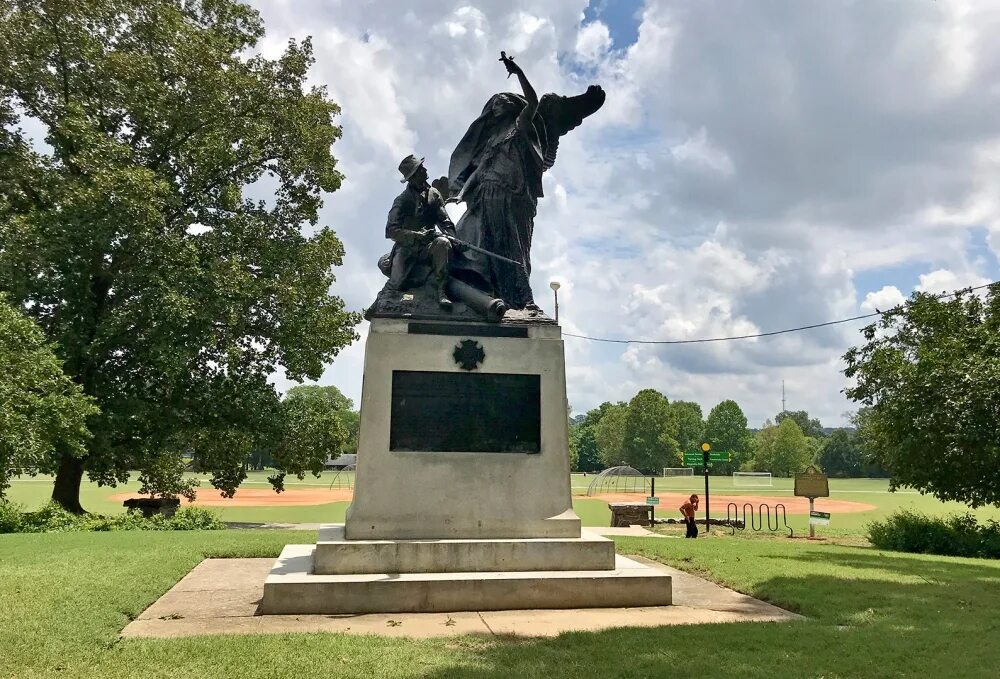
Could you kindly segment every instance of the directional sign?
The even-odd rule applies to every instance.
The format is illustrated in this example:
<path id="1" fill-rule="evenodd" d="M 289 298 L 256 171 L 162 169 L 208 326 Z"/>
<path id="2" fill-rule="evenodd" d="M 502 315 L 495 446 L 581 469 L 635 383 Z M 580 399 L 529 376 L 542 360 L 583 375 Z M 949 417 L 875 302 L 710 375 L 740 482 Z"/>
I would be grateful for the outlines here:
<path id="1" fill-rule="evenodd" d="M 810 511 L 809 522 L 812 525 L 829 525 L 831 516 L 830 512 Z"/>
<path id="2" fill-rule="evenodd" d="M 660 497 L 651 496 L 650 497 L 646 497 L 646 504 L 649 505 L 659 505 L 660 501 Z"/>
<path id="3" fill-rule="evenodd" d="M 726 451 L 722 451 L 718 452 L 709 452 L 709 460 L 712 462 L 727 462 L 731 461 L 730 453 Z"/>
<path id="4" fill-rule="evenodd" d="M 684 466 L 694 467 L 697 466 L 702 466 L 704 461 L 704 457 L 702 453 L 684 453 Z"/>

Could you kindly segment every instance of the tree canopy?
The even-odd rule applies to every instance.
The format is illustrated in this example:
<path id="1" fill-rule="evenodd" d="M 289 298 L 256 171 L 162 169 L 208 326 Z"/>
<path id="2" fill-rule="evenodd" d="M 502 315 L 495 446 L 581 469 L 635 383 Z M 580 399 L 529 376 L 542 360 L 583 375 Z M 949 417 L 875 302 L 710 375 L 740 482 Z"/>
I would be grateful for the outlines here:
<path id="1" fill-rule="evenodd" d="M 810 417 L 807 411 L 786 411 L 779 412 L 775 419 L 775 424 L 779 425 L 786 419 L 792 419 L 795 421 L 802 433 L 811 438 L 822 438 L 824 434 L 822 425 L 819 419 Z"/>
<path id="2" fill-rule="evenodd" d="M 313 61 L 310 41 L 290 42 L 276 61 L 253 52 L 264 31 L 258 12 L 233 0 L 13 0 L 0 11 L 0 287 L 36 320 L 65 363 L 65 371 L 101 409 L 89 420 L 93 436 L 82 455 L 59 452 L 54 499 L 79 512 L 79 485 L 84 471 L 100 483 L 115 484 L 167 451 L 192 450 L 214 486 L 231 494 L 242 479 L 246 454 L 277 436 L 278 396 L 267 377 L 281 369 L 292 380 L 319 378 L 323 365 L 356 337 L 353 327 L 359 320 L 330 289 L 344 253 L 334 232 L 316 226 L 323 193 L 338 189 L 342 178 L 329 149 L 342 133 L 332 120 L 339 110 L 322 88 L 306 88 L 307 71 Z M 21 130 L 24 115 L 44 130 L 45 140 L 30 140 Z"/>
<path id="3" fill-rule="evenodd" d="M 793 418 L 787 418 L 779 425 L 768 425 L 758 432 L 754 440 L 753 453 L 750 465 L 752 471 L 766 471 L 777 477 L 788 477 L 805 469 L 813 460 L 813 450 L 809 443 L 809 439 L 804 435 Z"/>
<path id="4" fill-rule="evenodd" d="M 52 461 L 57 450 L 64 455 L 84 455 L 90 434 L 86 427 L 87 418 L 98 413 L 93 400 L 84 395 L 81 389 L 63 373 L 61 362 L 45 339 L 41 329 L 18 310 L 7 303 L 4 295 L 0 293 L 0 367 L 0 441 L 0 498 L 2 498 L 13 476 L 53 471 Z"/>
<path id="5" fill-rule="evenodd" d="M 891 488 L 910 486 L 940 499 L 962 501 L 974 507 L 1000 502 L 1000 405 L 1000 286 L 994 285 L 984 297 L 965 290 L 947 299 L 916 292 L 908 303 L 884 313 L 877 323 L 863 329 L 865 343 L 846 352 L 846 375 L 856 383 L 846 391 L 848 397 L 866 406 L 859 429 L 869 453 L 891 473 Z"/>
<path id="6" fill-rule="evenodd" d="M 710 444 L 713 450 L 731 452 L 732 463 L 726 464 L 717 464 L 712 468 L 718 473 L 730 473 L 734 470 L 738 470 L 748 459 L 752 437 L 747 427 L 748 421 L 740 406 L 734 400 L 725 400 L 712 408 L 706 421 L 704 437 Z"/>
<path id="7" fill-rule="evenodd" d="M 833 477 L 854 478 L 862 476 L 863 471 L 863 453 L 856 434 L 843 429 L 837 429 L 824 441 L 817 460 L 819 465 L 826 474 Z"/>
<path id="8" fill-rule="evenodd" d="M 620 402 L 616 404 L 608 404 L 595 428 L 595 438 L 600 451 L 601 459 L 604 467 L 610 467 L 620 465 L 624 460 L 624 453 L 623 449 L 625 424 L 628 411 L 628 404 Z"/>
<path id="9" fill-rule="evenodd" d="M 615 406 L 609 402 L 604 402 L 600 406 L 589 411 L 584 415 L 571 419 L 570 437 L 571 461 L 575 462 L 572 468 L 579 471 L 589 472 L 602 470 L 606 466 L 602 457 L 597 435 L 598 426 L 607 411 Z"/>
<path id="10" fill-rule="evenodd" d="M 690 401 L 674 401 L 669 404 L 670 415 L 677 427 L 676 441 L 681 452 L 697 451 L 704 440 L 705 426 L 700 405 Z"/>
<path id="11" fill-rule="evenodd" d="M 346 425 L 344 415 L 352 412 L 353 403 L 334 386 L 301 385 L 289 389 L 281 403 L 282 417 L 282 435 L 272 454 L 276 467 L 282 471 L 270 478 L 278 489 L 283 488 L 283 480 L 286 473 L 291 473 L 302 479 L 308 471 L 319 477 L 326 459 L 335 458 L 343 453 L 351 438 L 351 432 Z"/>
<path id="12" fill-rule="evenodd" d="M 681 459 L 680 451 L 677 441 L 677 423 L 671 416 L 668 399 L 664 395 L 653 389 L 643 389 L 638 392 L 629 403 L 626 411 L 622 433 L 622 458 L 631 466 L 646 473 L 658 473 L 663 467 L 680 465 Z"/>

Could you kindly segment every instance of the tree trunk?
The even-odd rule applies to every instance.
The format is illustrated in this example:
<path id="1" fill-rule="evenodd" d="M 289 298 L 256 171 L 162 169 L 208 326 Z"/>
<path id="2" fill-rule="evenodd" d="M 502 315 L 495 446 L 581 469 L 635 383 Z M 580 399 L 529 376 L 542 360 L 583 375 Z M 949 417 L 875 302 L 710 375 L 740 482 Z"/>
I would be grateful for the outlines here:
<path id="1" fill-rule="evenodd" d="M 64 455 L 61 460 L 57 471 L 51 499 L 58 503 L 69 512 L 82 515 L 85 511 L 80 503 L 80 489 L 84 471 L 84 465 L 82 459 L 69 455 Z"/>

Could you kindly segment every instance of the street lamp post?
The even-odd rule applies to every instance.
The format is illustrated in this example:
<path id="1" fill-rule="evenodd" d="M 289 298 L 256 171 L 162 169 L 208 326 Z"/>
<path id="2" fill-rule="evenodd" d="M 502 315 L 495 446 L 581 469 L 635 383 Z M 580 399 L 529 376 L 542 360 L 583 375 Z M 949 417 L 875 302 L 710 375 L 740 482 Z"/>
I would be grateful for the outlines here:
<path id="1" fill-rule="evenodd" d="M 560 287 L 560 283 L 556 281 L 550 282 L 550 287 L 553 291 L 554 295 L 555 311 L 555 320 L 558 324 L 559 318 L 558 291 Z"/>

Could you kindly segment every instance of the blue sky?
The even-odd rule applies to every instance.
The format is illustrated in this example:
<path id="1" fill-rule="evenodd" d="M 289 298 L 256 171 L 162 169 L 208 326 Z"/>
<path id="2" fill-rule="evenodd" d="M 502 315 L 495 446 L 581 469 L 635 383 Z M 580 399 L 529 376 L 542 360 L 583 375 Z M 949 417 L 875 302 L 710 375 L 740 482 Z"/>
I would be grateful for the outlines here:
<path id="1" fill-rule="evenodd" d="M 591 0 L 584 12 L 583 25 L 595 20 L 600 20 L 608 26 L 613 43 L 614 49 L 624 49 L 637 41 L 642 11 L 644 4 L 643 0 Z"/>

